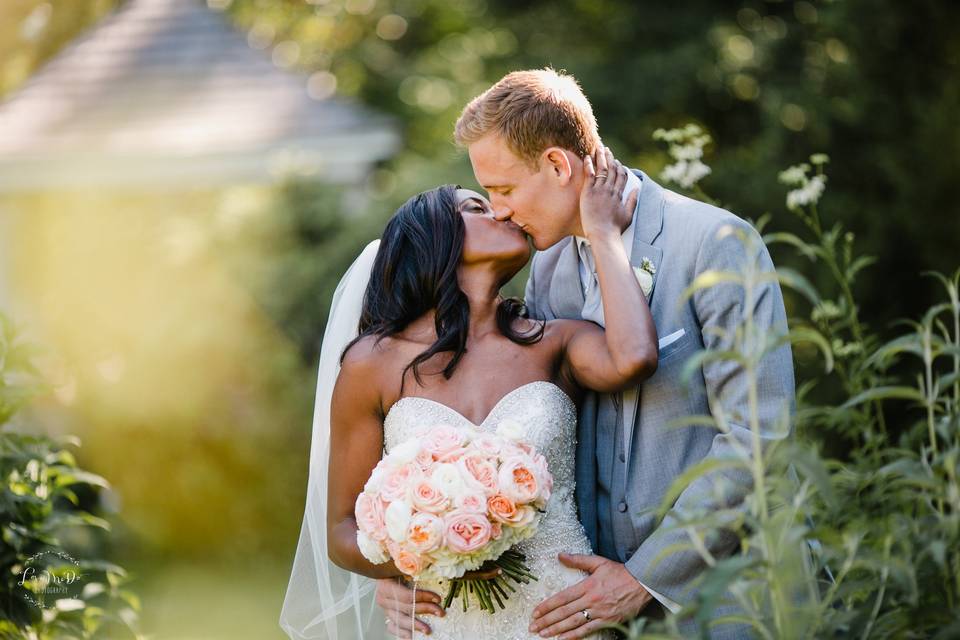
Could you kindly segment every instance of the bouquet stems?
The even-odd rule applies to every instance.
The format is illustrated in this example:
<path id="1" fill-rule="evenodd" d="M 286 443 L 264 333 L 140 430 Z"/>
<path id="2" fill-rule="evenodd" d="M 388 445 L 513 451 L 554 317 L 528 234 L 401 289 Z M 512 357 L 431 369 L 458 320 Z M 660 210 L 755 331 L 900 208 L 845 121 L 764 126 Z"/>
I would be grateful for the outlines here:
<path id="1" fill-rule="evenodd" d="M 459 596 L 461 600 L 463 611 L 467 611 L 470 604 L 471 596 L 475 597 L 480 608 L 492 614 L 498 609 L 504 610 L 505 606 L 504 602 L 510 597 L 508 593 L 517 591 L 510 583 L 512 581 L 522 585 L 537 579 L 525 564 L 525 555 L 511 548 L 492 563 L 501 569 L 501 575 L 487 579 L 460 578 L 451 580 L 451 584 L 442 604 L 445 610 Z"/>

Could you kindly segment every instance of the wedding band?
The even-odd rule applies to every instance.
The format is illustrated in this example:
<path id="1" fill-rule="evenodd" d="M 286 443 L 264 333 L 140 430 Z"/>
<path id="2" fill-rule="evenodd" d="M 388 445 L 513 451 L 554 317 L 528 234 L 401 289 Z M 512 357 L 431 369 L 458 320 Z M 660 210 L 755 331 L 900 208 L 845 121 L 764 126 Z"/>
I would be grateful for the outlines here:
<path id="1" fill-rule="evenodd" d="M 596 174 L 595 178 L 598 179 L 602 178 L 605 179 L 609 176 L 607 172 L 600 172 Z"/>
<path id="2" fill-rule="evenodd" d="M 585 608 L 582 612 L 582 614 L 585 619 L 585 620 L 589 621 L 591 618 L 589 611 Z"/>

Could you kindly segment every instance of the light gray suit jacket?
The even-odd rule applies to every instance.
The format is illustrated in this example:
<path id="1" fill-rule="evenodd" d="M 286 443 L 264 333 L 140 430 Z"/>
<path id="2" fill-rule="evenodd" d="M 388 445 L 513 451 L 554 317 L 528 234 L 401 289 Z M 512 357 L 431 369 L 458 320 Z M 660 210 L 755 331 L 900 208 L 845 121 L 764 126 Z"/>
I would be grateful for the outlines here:
<path id="1" fill-rule="evenodd" d="M 661 561 L 655 562 L 661 554 L 690 541 L 681 531 L 668 531 L 673 513 L 657 528 L 652 510 L 659 506 L 672 482 L 688 467 L 708 457 L 733 457 L 732 438 L 750 447 L 747 388 L 741 368 L 730 362 L 704 364 L 685 387 L 679 378 L 685 362 L 699 350 L 727 348 L 715 328 L 734 329 L 744 312 L 744 290 L 733 284 L 716 285 L 682 301 L 681 293 L 705 270 L 739 270 L 748 255 L 736 234 L 717 235 L 727 225 L 757 234 L 747 222 L 729 212 L 664 189 L 641 171 L 633 170 L 644 181 L 639 198 L 631 261 L 635 267 L 648 257 L 656 268 L 649 304 L 660 338 L 683 330 L 683 336 L 660 350 L 658 371 L 640 386 L 638 408 L 630 431 L 623 433 L 620 394 L 588 394 L 581 406 L 576 464 L 577 502 L 581 520 L 597 553 L 620 562 L 642 583 L 682 605 L 695 596 L 689 584 L 706 566 L 693 550 L 670 553 Z M 542 319 L 579 318 L 584 303 L 575 238 L 570 237 L 534 255 L 525 299 L 532 316 Z M 795 390 L 792 356 L 788 345 L 767 355 L 759 372 L 759 402 L 764 441 L 788 436 L 773 426 L 785 408 L 793 411 Z M 717 481 L 727 480 L 727 504 L 740 502 L 752 485 L 749 474 L 724 470 L 700 477 L 688 486 L 674 504 L 675 512 L 711 505 Z M 755 297 L 754 321 L 769 331 L 786 332 L 786 317 L 780 287 L 774 283 L 762 286 Z M 671 421 L 693 415 L 710 415 L 709 397 L 719 399 L 731 421 L 729 435 L 704 426 L 670 427 Z M 714 556 L 730 555 L 738 541 L 729 532 L 707 542 Z M 761 241 L 757 259 L 763 270 L 773 270 L 773 264 Z"/>

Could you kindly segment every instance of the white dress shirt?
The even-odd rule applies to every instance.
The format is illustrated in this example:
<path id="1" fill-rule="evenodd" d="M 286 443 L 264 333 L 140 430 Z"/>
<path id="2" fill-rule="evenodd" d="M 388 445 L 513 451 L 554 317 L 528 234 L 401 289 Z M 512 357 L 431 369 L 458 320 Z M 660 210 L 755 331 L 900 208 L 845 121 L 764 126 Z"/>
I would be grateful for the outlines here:
<path id="1" fill-rule="evenodd" d="M 579 274 L 584 293 L 585 301 L 581 315 L 583 319 L 592 321 L 604 327 L 602 302 L 595 264 L 588 238 L 576 236 L 579 261 Z M 622 410 L 624 436 L 628 436 L 627 431 L 632 429 L 638 401 L 638 392 L 635 387 L 622 392 Z M 622 234 L 623 244 L 628 258 L 632 257 L 634 235 L 639 207 L 634 211 L 632 221 Z M 622 199 L 624 203 L 633 191 L 642 189 L 642 182 L 632 171 L 628 171 L 627 183 L 624 188 Z M 679 604 L 640 583 L 651 595 L 671 612 L 676 613 L 680 608 Z M 629 464 L 629 451 L 625 451 L 625 460 L 622 464 Z M 630 442 L 631 438 L 624 437 L 624 443 Z"/>

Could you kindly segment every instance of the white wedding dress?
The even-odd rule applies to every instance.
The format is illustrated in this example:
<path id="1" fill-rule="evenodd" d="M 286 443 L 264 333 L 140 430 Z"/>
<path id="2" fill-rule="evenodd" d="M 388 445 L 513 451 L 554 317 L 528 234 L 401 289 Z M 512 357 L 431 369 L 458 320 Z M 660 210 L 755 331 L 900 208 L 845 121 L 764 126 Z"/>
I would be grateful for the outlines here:
<path id="1" fill-rule="evenodd" d="M 451 603 L 444 617 L 427 616 L 423 619 L 433 628 L 430 637 L 445 640 L 533 640 L 541 637 L 528 631 L 533 609 L 543 600 L 582 580 L 586 573 L 563 566 L 557 558 L 559 553 L 592 554 L 586 534 L 577 518 L 574 496 L 574 460 L 577 417 L 575 404 L 561 388 L 551 382 L 535 381 L 518 387 L 504 396 L 478 426 L 449 406 L 426 398 L 411 396 L 401 398 L 390 409 L 384 421 L 385 447 L 387 451 L 412 437 L 423 425 L 444 424 L 494 431 L 500 420 L 509 418 L 525 426 L 525 439 L 545 456 L 554 479 L 553 492 L 536 535 L 516 546 L 526 557 L 526 563 L 538 580 L 524 585 L 511 584 L 517 589 L 504 604 L 506 608 L 491 614 L 478 608 L 474 601 L 465 613 L 458 598 Z M 445 597 L 449 585 L 446 581 L 421 581 L 417 586 Z M 599 640 L 613 637 L 612 632 L 605 631 L 589 636 Z"/>

